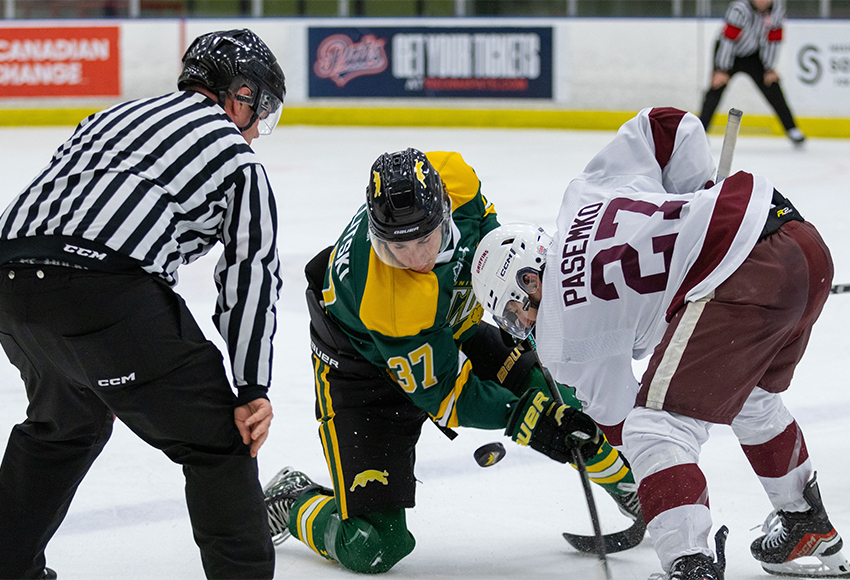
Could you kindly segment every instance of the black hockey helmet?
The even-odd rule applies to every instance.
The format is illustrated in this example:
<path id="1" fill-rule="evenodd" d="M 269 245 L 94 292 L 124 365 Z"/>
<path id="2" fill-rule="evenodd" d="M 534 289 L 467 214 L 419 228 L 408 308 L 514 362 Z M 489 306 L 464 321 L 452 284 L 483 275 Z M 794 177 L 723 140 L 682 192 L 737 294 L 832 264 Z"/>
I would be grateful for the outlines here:
<path id="1" fill-rule="evenodd" d="M 388 243 L 402 243 L 422 238 L 442 227 L 440 251 L 446 248 L 451 238 L 450 230 L 451 216 L 450 201 L 441 178 L 424 153 L 411 147 L 403 151 L 383 154 L 373 163 L 367 188 L 367 211 L 373 247 L 384 262 L 383 250 Z"/>
<path id="2" fill-rule="evenodd" d="M 182 58 L 183 67 L 178 79 L 178 89 L 182 90 L 199 85 L 208 89 L 218 96 L 220 104 L 224 105 L 224 95 L 229 92 L 237 99 L 248 104 L 255 113 L 247 127 L 239 128 L 244 131 L 258 118 L 264 121 L 260 125 L 260 134 L 269 134 L 279 119 L 281 106 L 286 93 L 285 76 L 273 53 L 255 33 L 247 29 L 214 32 L 202 35 L 194 40 Z M 235 94 L 241 86 L 247 86 L 252 92 L 251 97 Z"/>
<path id="3" fill-rule="evenodd" d="M 448 198 L 441 178 L 423 152 L 411 148 L 404 151 L 383 154 L 373 163 L 367 193 L 367 208 L 370 227 L 373 234 L 386 241 L 404 242 L 419 238 L 429 233 L 442 223 L 448 204 Z"/>

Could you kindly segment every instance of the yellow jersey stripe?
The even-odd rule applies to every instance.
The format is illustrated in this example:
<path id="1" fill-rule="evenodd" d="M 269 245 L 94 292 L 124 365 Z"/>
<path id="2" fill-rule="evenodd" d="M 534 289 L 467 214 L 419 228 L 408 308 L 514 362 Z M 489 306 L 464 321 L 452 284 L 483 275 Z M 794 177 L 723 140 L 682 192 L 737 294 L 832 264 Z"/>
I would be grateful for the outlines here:
<path id="1" fill-rule="evenodd" d="M 327 379 L 327 374 L 330 368 L 314 356 L 316 372 L 315 370 L 317 395 L 323 415 L 327 420 L 323 421 L 319 430 L 320 437 L 329 471 L 338 484 L 334 487 L 344 491 L 339 491 L 337 499 L 341 517 L 347 519 L 347 504 L 344 489 L 344 481 L 335 426 L 333 419 L 334 415 L 332 401 L 330 395 L 330 385 Z"/>
<path id="2" fill-rule="evenodd" d="M 457 408 L 456 403 L 459 398 L 472 370 L 472 364 L 463 352 L 459 350 L 459 371 L 455 381 L 454 387 L 442 402 L 436 415 L 433 416 L 439 425 L 452 428 L 459 426 L 459 421 L 457 417 Z"/>
<path id="3" fill-rule="evenodd" d="M 428 159 L 440 175 L 446 186 L 452 201 L 453 210 L 474 199 L 480 188 L 480 181 L 472 168 L 463 159 L 459 152 L 433 151 L 425 153 Z"/>
<path id="4" fill-rule="evenodd" d="M 333 278 L 333 273 L 331 270 L 331 273 L 328 277 L 329 287 L 322 290 L 323 299 L 326 306 L 333 304 L 336 300 L 335 289 Z M 334 246 L 329 258 L 328 267 L 333 263 L 337 250 L 337 246 Z"/>

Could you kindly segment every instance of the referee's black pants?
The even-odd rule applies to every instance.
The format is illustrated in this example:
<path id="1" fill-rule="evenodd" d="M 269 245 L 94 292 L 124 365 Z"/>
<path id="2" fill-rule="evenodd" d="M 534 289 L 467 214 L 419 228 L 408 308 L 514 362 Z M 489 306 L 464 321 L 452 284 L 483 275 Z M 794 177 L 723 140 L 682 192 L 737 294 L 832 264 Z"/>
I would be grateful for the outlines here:
<path id="1" fill-rule="evenodd" d="M 183 467 L 186 499 L 195 540 L 208 578 L 273 578 L 274 556 L 256 461 L 238 435 L 233 416 L 234 400 L 218 349 L 205 339 L 180 296 L 147 274 L 120 275 L 58 267 L 6 265 L 0 269 L 0 343 L 24 380 L 29 402 L 26 421 L 13 427 L 0 468 L 0 578 L 39 578 L 45 565 L 45 547 L 61 523 L 79 484 L 111 435 L 114 414 L 137 435 Z"/>
<path id="2" fill-rule="evenodd" d="M 729 71 L 730 79 L 739 72 L 743 72 L 752 78 L 754 82 L 776 113 L 786 132 L 796 127 L 795 121 L 782 91 L 779 81 L 773 83 L 769 86 L 765 85 L 764 80 L 765 69 L 758 52 L 745 57 L 735 57 L 733 68 Z M 723 93 L 727 87 L 728 83 L 718 88 L 709 88 L 705 95 L 700 118 L 703 126 L 707 129 L 718 106 Z"/>

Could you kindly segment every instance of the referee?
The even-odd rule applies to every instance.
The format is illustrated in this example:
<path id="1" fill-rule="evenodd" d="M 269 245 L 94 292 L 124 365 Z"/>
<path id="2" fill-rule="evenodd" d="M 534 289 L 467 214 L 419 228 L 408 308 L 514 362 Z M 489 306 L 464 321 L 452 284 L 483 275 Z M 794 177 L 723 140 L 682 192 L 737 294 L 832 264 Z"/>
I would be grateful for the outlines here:
<path id="1" fill-rule="evenodd" d="M 718 106 L 722 95 L 732 76 L 742 71 L 750 76 L 776 113 L 791 141 L 796 145 L 801 145 L 806 137 L 798 128 L 780 86 L 779 77 L 774 68 L 782 36 L 785 11 L 780 1 L 766 0 L 734 0 L 728 7 L 723 28 L 715 46 L 714 68 L 709 88 L 706 92 L 700 116 L 703 126 L 707 129 Z"/>
<path id="2" fill-rule="evenodd" d="M 0 578 L 56 578 L 45 559 L 45 547 L 61 523 L 78 486 L 108 440 L 116 416 L 141 438 L 184 468 L 187 508 L 207 578 L 273 578 L 274 556 L 255 456 L 268 435 L 273 410 L 266 393 L 270 383 L 276 302 L 281 285 L 276 244 L 276 207 L 266 172 L 250 146 L 253 138 L 270 133 L 278 121 L 285 92 L 284 74 L 269 48 L 250 30 L 231 30 L 198 37 L 185 53 L 177 93 L 120 104 L 84 119 L 69 140 L 57 149 L 48 165 L 0 216 L 0 343 L 24 380 L 29 403 L 26 420 L 13 427 L 0 468 Z M 214 274 L 219 293 L 213 319 L 227 344 L 236 395 L 228 380 L 219 350 L 205 338 L 182 299 L 173 291 L 178 267 L 208 252 L 218 241 L 224 248 Z"/>

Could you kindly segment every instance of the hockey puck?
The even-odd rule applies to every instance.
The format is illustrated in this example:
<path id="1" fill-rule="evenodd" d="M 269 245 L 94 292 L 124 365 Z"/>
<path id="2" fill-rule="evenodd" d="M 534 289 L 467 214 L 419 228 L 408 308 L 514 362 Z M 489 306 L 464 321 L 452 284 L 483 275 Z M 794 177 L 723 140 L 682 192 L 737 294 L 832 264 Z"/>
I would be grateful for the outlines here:
<path id="1" fill-rule="evenodd" d="M 499 462 L 506 454 L 506 450 L 502 443 L 498 442 L 493 442 L 479 447 L 474 453 L 474 457 L 479 466 L 484 467 L 489 467 Z"/>

